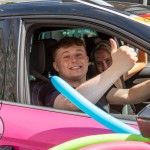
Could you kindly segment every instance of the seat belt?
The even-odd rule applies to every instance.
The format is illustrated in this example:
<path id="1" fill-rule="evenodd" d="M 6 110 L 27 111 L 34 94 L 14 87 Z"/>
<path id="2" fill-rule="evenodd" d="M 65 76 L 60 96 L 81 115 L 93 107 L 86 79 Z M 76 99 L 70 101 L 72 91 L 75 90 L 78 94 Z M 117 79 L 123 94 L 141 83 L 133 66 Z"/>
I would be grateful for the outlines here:
<path id="1" fill-rule="evenodd" d="M 39 73 L 33 69 L 31 67 L 30 71 L 32 75 L 44 81 L 50 82 L 50 80 L 44 76 L 43 76 Z"/>

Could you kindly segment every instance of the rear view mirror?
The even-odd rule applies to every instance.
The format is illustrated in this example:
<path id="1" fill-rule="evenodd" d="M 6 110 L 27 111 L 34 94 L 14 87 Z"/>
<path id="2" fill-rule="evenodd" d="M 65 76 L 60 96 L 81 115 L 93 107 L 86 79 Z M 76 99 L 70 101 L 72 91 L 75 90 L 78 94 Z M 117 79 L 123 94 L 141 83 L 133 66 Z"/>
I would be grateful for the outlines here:
<path id="1" fill-rule="evenodd" d="M 140 130 L 143 137 L 150 138 L 150 105 L 147 106 L 138 113 L 137 122 Z"/>

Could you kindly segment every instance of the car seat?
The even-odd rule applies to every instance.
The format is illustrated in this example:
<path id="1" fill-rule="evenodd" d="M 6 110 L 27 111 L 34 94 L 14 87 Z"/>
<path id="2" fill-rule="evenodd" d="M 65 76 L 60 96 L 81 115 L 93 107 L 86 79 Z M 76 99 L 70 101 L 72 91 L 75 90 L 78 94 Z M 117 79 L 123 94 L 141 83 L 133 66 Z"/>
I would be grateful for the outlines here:
<path id="1" fill-rule="evenodd" d="M 30 75 L 34 77 L 30 82 L 30 91 L 31 103 L 34 105 L 40 105 L 44 106 L 45 105 L 44 103 L 45 97 L 50 88 L 51 88 L 52 84 L 50 83 L 48 78 L 41 74 L 45 71 L 46 54 L 45 52 L 44 43 L 41 41 L 35 41 L 31 50 L 30 57 Z"/>
<path id="2" fill-rule="evenodd" d="M 41 74 L 47 77 L 49 74 L 52 75 L 58 75 L 58 72 L 54 70 L 56 69 L 53 68 L 53 60 L 54 62 L 53 55 L 53 51 L 57 43 L 57 40 L 51 38 L 47 39 L 43 39 L 42 41 L 44 45 L 45 49 L 45 68 L 43 73 Z"/>

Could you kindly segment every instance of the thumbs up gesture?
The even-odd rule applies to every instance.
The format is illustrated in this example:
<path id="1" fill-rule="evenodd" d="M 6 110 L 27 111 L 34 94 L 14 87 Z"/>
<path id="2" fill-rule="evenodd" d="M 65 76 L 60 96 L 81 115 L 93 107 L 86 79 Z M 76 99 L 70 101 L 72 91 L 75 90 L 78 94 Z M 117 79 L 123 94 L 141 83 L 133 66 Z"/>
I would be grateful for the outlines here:
<path id="1" fill-rule="evenodd" d="M 117 47 L 117 43 L 112 39 L 110 39 L 111 46 L 112 52 L 112 54 L 113 64 L 112 64 L 114 68 L 114 70 L 117 69 L 117 70 L 119 69 L 121 74 L 123 74 L 130 70 L 135 64 L 137 61 L 138 60 L 137 55 L 133 48 L 126 46 L 125 45 L 118 48 Z"/>

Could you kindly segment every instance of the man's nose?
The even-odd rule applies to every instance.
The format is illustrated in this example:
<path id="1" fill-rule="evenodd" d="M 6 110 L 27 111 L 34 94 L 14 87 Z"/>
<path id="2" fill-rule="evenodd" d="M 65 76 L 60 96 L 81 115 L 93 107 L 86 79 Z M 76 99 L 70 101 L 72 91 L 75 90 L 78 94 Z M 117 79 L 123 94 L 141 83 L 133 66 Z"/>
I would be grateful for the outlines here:
<path id="1" fill-rule="evenodd" d="M 77 57 L 75 56 L 71 56 L 71 60 L 72 62 L 76 62 L 77 61 Z"/>

